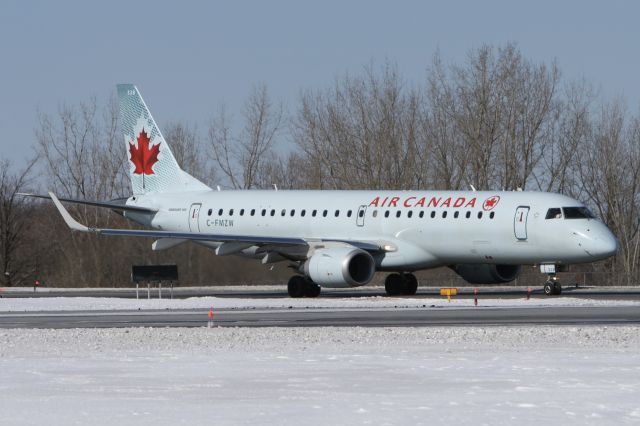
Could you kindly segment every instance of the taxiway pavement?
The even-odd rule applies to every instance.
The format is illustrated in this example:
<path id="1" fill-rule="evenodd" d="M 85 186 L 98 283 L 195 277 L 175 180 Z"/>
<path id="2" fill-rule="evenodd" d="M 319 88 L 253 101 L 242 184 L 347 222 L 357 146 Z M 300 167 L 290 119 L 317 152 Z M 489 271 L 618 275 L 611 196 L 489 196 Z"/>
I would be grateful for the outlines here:
<path id="1" fill-rule="evenodd" d="M 374 326 L 378 327 L 455 326 L 536 325 L 589 325 L 640 324 L 640 308 L 632 306 L 580 307 L 545 307 L 474 308 L 440 308 L 426 307 L 422 309 L 270 309 L 263 310 L 249 309 L 225 309 L 216 311 L 212 323 L 215 327 L 295 327 L 320 326 Z M 49 312 L 16 312 L 0 313 L 0 328 L 95 328 L 120 327 L 208 327 L 208 310 L 165 310 L 161 311 L 114 311 L 106 312 L 84 311 Z"/>

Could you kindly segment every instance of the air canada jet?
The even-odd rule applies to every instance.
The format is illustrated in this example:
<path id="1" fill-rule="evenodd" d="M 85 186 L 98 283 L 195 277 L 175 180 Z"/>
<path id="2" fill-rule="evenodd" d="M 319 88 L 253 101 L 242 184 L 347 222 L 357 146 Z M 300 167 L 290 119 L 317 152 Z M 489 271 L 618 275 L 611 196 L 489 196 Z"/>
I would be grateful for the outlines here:
<path id="1" fill-rule="evenodd" d="M 414 271 L 447 266 L 471 284 L 492 284 L 512 282 L 521 273 L 523 265 L 538 265 L 548 277 L 543 289 L 547 295 L 560 294 L 562 285 L 556 278 L 556 271 L 568 264 L 594 262 L 614 255 L 618 248 L 616 237 L 581 202 L 560 194 L 522 191 L 286 190 L 213 190 L 181 169 L 136 87 L 130 84 L 119 84 L 117 88 L 133 195 L 126 199 L 106 202 L 58 198 L 51 192 L 44 198 L 51 198 L 68 226 L 74 231 L 113 236 L 154 237 L 153 250 L 164 250 L 189 241 L 208 247 L 218 256 L 237 255 L 257 259 L 263 263 L 290 262 L 295 272 L 287 283 L 290 297 L 318 297 L 322 288 L 344 288 L 362 286 L 370 283 L 377 271 L 391 272 L 386 276 L 385 289 L 388 295 L 414 295 L 418 285 Z M 110 208 L 122 213 L 124 217 L 148 228 L 137 230 L 91 228 L 77 222 L 60 201 Z"/>

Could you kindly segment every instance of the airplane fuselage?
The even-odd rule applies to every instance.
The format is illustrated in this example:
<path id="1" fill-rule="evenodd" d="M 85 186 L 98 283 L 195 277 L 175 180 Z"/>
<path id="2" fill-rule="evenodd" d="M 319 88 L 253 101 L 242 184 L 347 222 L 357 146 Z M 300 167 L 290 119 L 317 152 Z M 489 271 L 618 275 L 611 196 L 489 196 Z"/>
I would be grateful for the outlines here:
<path id="1" fill-rule="evenodd" d="M 615 238 L 604 224 L 594 218 L 568 212 L 584 208 L 583 204 L 569 197 L 553 193 L 508 191 L 497 192 L 477 191 L 292 191 L 258 190 L 254 191 L 209 191 L 181 193 L 150 193 L 130 198 L 127 204 L 158 208 L 158 212 L 152 216 L 128 212 L 125 217 L 160 230 L 228 235 L 295 236 L 309 241 L 338 240 L 373 241 L 383 244 L 386 249 L 382 255 L 376 256 L 376 270 L 409 271 L 461 263 L 510 264 L 566 264 L 596 261 L 610 256 L 618 249 Z M 250 255 L 255 252 L 248 247 L 236 253 Z M 220 245 L 209 241 L 208 246 L 215 248 Z"/>

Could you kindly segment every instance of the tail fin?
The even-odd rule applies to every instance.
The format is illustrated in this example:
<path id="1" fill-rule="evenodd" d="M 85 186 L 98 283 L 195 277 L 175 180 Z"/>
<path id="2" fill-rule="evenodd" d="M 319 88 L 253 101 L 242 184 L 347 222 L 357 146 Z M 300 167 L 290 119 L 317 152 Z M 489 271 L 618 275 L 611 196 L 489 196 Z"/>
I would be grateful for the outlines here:
<path id="1" fill-rule="evenodd" d="M 117 86 L 120 109 L 122 129 L 128 154 L 130 176 L 133 194 L 142 194 L 152 192 L 169 192 L 206 190 L 210 188 L 182 170 L 177 163 L 167 143 L 161 133 L 137 88 L 131 84 L 121 84 Z"/>

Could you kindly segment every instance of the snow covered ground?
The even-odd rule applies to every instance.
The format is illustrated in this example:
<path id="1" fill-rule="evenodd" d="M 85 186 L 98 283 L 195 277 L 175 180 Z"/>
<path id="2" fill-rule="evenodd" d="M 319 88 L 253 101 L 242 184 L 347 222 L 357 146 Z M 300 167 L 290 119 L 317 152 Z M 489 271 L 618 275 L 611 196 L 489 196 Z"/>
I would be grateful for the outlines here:
<path id="1" fill-rule="evenodd" d="M 140 299 L 77 297 L 15 298 L 0 298 L 0 312 L 98 310 L 196 309 L 242 309 L 253 308 L 257 309 L 316 308 L 342 309 L 351 308 L 386 308 L 390 309 L 419 308 L 426 306 L 437 306 L 457 308 L 474 306 L 474 299 L 452 298 L 450 302 L 444 297 L 418 298 L 376 296 L 376 297 L 324 298 L 311 299 L 271 298 L 257 299 L 218 297 L 196 297 L 184 299 Z M 556 298 L 533 298 L 528 301 L 525 297 L 509 299 L 491 298 L 482 294 L 478 300 L 478 307 L 515 307 L 566 306 L 636 306 L 640 307 L 640 301 L 601 299 L 590 299 L 566 297 Z"/>
<path id="2" fill-rule="evenodd" d="M 640 424 L 640 328 L 635 326 L 539 327 L 365 328 L 232 328 L 154 329 L 0 330 L 0 424 L 97 425 L 249 424 L 318 425 L 386 424 L 399 425 L 415 424 L 522 425 L 557 424 L 565 425 Z"/>

